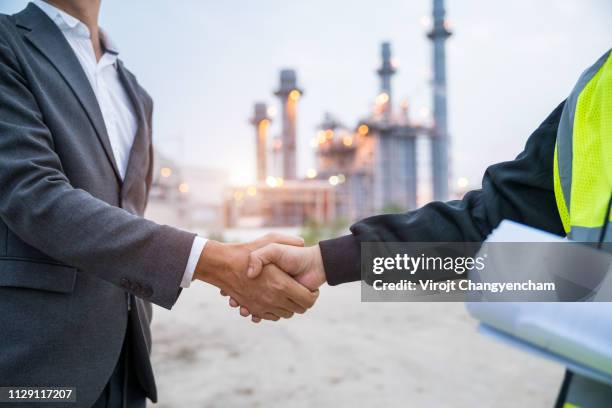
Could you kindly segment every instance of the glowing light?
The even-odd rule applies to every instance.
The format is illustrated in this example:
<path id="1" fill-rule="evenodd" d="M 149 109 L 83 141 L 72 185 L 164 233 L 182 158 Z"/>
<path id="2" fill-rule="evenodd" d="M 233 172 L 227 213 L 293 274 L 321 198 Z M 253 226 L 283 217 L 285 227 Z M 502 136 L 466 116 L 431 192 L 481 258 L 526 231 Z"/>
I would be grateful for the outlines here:
<path id="1" fill-rule="evenodd" d="M 312 138 L 310 141 L 310 146 L 314 148 L 318 147 L 319 143 L 318 139 L 316 138 Z"/>
<path id="2" fill-rule="evenodd" d="M 267 112 L 268 116 L 272 117 L 272 118 L 276 116 L 277 111 L 275 107 L 268 107 Z"/>
<path id="3" fill-rule="evenodd" d="M 394 68 L 398 68 L 399 66 L 399 60 L 396 58 L 392 58 L 390 62 L 391 62 L 391 66 Z"/>
<path id="4" fill-rule="evenodd" d="M 332 139 L 334 135 L 334 131 L 330 129 L 326 129 L 328 130 L 325 130 L 325 137 L 329 140 L 331 140 Z"/>
<path id="5" fill-rule="evenodd" d="M 419 114 L 423 117 L 428 117 L 430 114 L 430 109 L 427 107 L 421 107 L 419 110 Z"/>
<path id="6" fill-rule="evenodd" d="M 325 143 L 326 139 L 326 132 L 322 130 L 321 130 L 317 132 L 317 140 L 318 144 L 322 144 Z"/>
<path id="7" fill-rule="evenodd" d="M 368 134 L 369 130 L 369 127 L 367 125 L 363 124 L 358 127 L 358 133 L 362 135 L 364 135 Z"/>
<path id="8" fill-rule="evenodd" d="M 300 93 L 298 90 L 294 89 L 295 90 L 291 90 L 289 94 L 289 99 L 293 101 L 297 101 L 299 98 L 301 94 Z"/>
<path id="9" fill-rule="evenodd" d="M 270 121 L 267 119 L 263 119 L 259 122 L 258 129 L 259 138 L 265 142 L 265 138 L 267 137 L 268 129 L 269 129 Z"/>
<path id="10" fill-rule="evenodd" d="M 181 183 L 180 183 L 178 187 L 179 192 L 185 194 L 189 192 L 190 188 L 189 184 L 185 182 Z"/>
<path id="11" fill-rule="evenodd" d="M 249 186 L 247 189 L 247 195 L 251 196 L 255 196 L 257 194 L 257 190 L 256 187 L 252 186 Z"/>
<path id="12" fill-rule="evenodd" d="M 343 184 L 346 180 L 346 178 L 344 174 L 338 174 L 337 179 L 338 177 L 338 182 L 339 184 Z"/>
<path id="13" fill-rule="evenodd" d="M 163 167 L 162 169 L 161 167 L 160 173 L 162 177 L 167 178 L 171 176 L 172 174 L 172 169 L 168 167 Z"/>
<path id="14" fill-rule="evenodd" d="M 338 176 L 334 175 L 332 176 L 330 176 L 328 180 L 330 184 L 330 185 L 335 186 L 339 184 L 339 180 Z"/>
<path id="15" fill-rule="evenodd" d="M 277 177 L 276 182 L 277 180 L 277 184 L 279 187 L 284 185 L 284 179 L 281 177 Z"/>
<path id="16" fill-rule="evenodd" d="M 244 196 L 244 193 L 240 190 L 238 190 L 234 192 L 234 199 L 237 201 L 239 201 L 243 200 Z"/>
<path id="17" fill-rule="evenodd" d="M 350 136 L 344 136 L 342 141 L 345 146 L 348 147 L 352 146 L 353 142 L 353 138 Z"/>
<path id="18" fill-rule="evenodd" d="M 462 189 L 467 187 L 469 185 L 469 181 L 468 179 L 464 177 L 461 177 L 457 179 L 457 186 Z"/>
<path id="19" fill-rule="evenodd" d="M 272 176 L 268 176 L 266 179 L 266 183 L 269 187 L 274 188 L 278 186 L 277 178 L 276 178 Z"/>
<path id="20" fill-rule="evenodd" d="M 274 149 L 278 150 L 282 148 L 282 140 L 278 138 L 275 138 L 273 142 L 273 149 Z"/>
<path id="21" fill-rule="evenodd" d="M 389 100 L 389 96 L 387 93 L 383 92 L 376 97 L 376 102 L 378 105 L 382 105 L 388 102 Z"/>
<path id="22" fill-rule="evenodd" d="M 431 18 L 431 17 L 426 15 L 426 16 L 421 17 L 420 22 L 421 26 L 425 27 L 426 28 L 430 27 L 432 23 Z"/>
<path id="23" fill-rule="evenodd" d="M 307 178 L 312 179 L 316 177 L 318 173 L 317 172 L 314 168 L 311 168 L 307 170 L 306 174 Z"/>

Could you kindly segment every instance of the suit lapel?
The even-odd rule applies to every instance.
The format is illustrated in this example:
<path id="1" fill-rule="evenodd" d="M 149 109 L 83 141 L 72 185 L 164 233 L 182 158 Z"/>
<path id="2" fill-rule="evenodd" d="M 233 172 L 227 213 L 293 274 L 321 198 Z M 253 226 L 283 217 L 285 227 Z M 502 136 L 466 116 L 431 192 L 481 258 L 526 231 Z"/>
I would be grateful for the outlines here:
<path id="1" fill-rule="evenodd" d="M 143 181 L 148 170 L 145 162 L 147 158 L 149 146 L 148 139 L 148 128 L 142 101 L 137 90 L 137 86 L 135 80 L 129 72 L 125 69 L 121 60 L 117 60 L 117 68 L 120 80 L 130 99 L 137 119 L 137 129 L 130 153 L 126 170 L 122 192 L 127 195 L 134 181 Z"/>
<path id="2" fill-rule="evenodd" d="M 107 157 L 111 164 L 117 179 L 122 182 L 114 156 L 101 111 L 94 92 L 76 56 L 61 31 L 47 15 L 36 6 L 30 3 L 25 10 L 15 16 L 20 26 L 30 30 L 24 37 L 33 44 L 55 67 L 70 87 L 85 111 L 95 129 L 98 138 L 103 147 Z"/>

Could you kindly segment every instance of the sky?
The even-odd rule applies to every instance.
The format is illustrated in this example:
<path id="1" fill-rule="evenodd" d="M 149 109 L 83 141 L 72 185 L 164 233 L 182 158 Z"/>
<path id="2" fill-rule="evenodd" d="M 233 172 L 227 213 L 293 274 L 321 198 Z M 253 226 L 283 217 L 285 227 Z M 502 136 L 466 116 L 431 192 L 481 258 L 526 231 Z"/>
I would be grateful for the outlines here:
<path id="1" fill-rule="evenodd" d="M 280 68 L 294 68 L 305 94 L 298 104 L 298 173 L 303 174 L 313 163 L 313 151 L 309 144 L 325 112 L 330 112 L 350 127 L 368 113 L 380 86 L 375 71 L 379 65 L 380 43 L 389 40 L 399 67 L 393 81 L 394 101 L 409 100 L 411 117 L 427 121 L 430 102 L 431 45 L 424 35 L 431 10 L 431 0 L 320 0 L 298 1 L 276 0 L 203 0 L 102 0 L 101 24 L 120 49 L 120 56 L 155 100 L 154 139 L 159 151 L 183 164 L 227 170 L 233 182 L 250 182 L 255 178 L 254 131 L 249 123 L 255 101 L 262 101 L 279 108 L 273 92 L 278 85 Z M 520 152 L 528 136 L 569 93 L 581 72 L 612 46 L 612 3 L 608 0 L 516 0 L 510 1 L 446 0 L 446 11 L 453 35 L 447 43 L 448 104 L 452 178 L 466 177 L 472 187 L 478 187 L 486 166 L 511 159 Z M 28 2 L 21 0 L 0 0 L 0 12 L 11 13 L 20 10 Z M 271 127 L 272 135 L 280 133 L 278 119 Z"/>

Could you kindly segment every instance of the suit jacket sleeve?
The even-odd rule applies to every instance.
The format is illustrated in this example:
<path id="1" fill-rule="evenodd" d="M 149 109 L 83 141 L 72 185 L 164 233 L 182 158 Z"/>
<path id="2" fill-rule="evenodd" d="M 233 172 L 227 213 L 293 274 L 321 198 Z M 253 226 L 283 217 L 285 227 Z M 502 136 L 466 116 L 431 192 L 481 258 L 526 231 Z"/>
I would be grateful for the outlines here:
<path id="1" fill-rule="evenodd" d="M 195 235 L 146 220 L 96 198 L 87 192 L 73 187 L 63 172 L 62 164 L 54 149 L 54 142 L 25 79 L 21 76 L 19 64 L 10 47 L 0 39 L 0 216 L 7 226 L 25 242 L 56 260 L 97 276 L 166 308 L 170 308 L 178 297 L 180 284 Z"/>
<path id="2" fill-rule="evenodd" d="M 563 106 L 563 102 L 548 117 L 530 137 L 523 152 L 518 155 L 515 160 L 490 166 L 484 175 L 481 189 L 467 193 L 462 200 L 446 202 L 432 202 L 417 210 L 402 214 L 391 214 L 374 216 L 358 222 L 351 227 L 351 235 L 321 242 L 320 246 L 327 278 L 330 286 L 360 279 L 360 243 L 368 242 L 480 242 L 504 219 L 509 219 L 560 235 L 565 234 L 557 210 L 553 187 L 553 158 L 557 129 Z"/>

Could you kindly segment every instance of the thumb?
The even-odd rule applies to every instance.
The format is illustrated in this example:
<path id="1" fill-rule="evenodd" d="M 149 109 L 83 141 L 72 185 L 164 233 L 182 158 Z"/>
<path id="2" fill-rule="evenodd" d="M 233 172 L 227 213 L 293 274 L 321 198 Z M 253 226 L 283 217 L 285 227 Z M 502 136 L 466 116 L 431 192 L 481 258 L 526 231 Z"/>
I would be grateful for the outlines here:
<path id="1" fill-rule="evenodd" d="M 249 259 L 249 264 L 247 272 L 247 277 L 252 278 L 256 278 L 261 272 L 265 265 L 278 262 L 282 254 L 282 245 L 280 244 L 272 243 L 251 252 Z"/>

